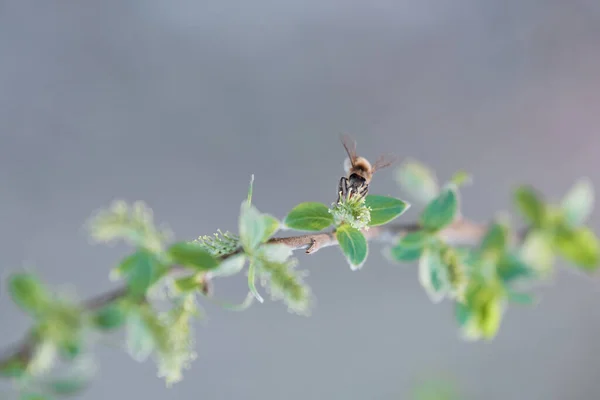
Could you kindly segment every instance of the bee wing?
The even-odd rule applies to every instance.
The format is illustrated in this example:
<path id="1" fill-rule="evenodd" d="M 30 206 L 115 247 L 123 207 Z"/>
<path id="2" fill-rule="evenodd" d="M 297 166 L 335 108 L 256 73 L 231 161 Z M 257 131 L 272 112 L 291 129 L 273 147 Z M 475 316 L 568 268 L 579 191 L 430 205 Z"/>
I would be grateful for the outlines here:
<path id="1" fill-rule="evenodd" d="M 378 170 L 388 167 L 397 161 L 398 157 L 392 154 L 384 154 L 377 159 L 373 165 L 373 173 L 377 171 Z"/>
<path id="2" fill-rule="evenodd" d="M 340 137 L 342 143 L 346 151 L 353 166 L 355 161 L 357 157 L 356 150 L 356 142 L 352 139 L 346 134 L 342 134 Z"/>

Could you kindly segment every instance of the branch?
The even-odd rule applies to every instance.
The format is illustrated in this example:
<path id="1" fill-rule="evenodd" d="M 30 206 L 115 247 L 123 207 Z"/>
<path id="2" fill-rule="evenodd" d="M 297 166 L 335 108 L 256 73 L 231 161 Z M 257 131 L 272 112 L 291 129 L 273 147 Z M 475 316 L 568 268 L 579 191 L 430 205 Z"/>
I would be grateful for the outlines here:
<path id="1" fill-rule="evenodd" d="M 485 232 L 485 225 L 472 222 L 461 218 L 439 233 L 439 237 L 449 243 L 468 246 L 478 244 Z M 269 239 L 269 243 L 284 244 L 296 251 L 304 249 L 306 254 L 312 254 L 322 248 L 338 245 L 334 232 L 327 232 Z M 377 227 L 372 227 L 367 230 L 363 230 L 363 233 L 368 240 L 374 240 L 391 243 L 400 236 L 421 229 L 417 223 L 405 223 L 403 224 L 393 224 Z M 27 335 L 21 342 L 3 352 L 0 356 L 0 369 L 15 361 L 20 361 L 25 364 L 30 360 L 35 346 L 35 340 L 31 335 Z M 83 302 L 82 307 L 87 311 L 95 311 L 127 295 L 127 286 L 122 286 L 91 298 Z M 223 260 L 242 251 L 238 250 L 222 257 Z M 181 268 L 171 268 L 171 274 L 181 273 Z"/>

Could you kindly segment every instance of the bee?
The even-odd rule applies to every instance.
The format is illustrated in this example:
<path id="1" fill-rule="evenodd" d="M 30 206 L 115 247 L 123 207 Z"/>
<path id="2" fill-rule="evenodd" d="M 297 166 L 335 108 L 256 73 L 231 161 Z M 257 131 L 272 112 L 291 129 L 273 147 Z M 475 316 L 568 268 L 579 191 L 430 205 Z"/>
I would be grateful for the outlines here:
<path id="1" fill-rule="evenodd" d="M 339 203 L 342 198 L 348 199 L 353 198 L 359 200 L 367 195 L 369 189 L 369 185 L 375 172 L 391 165 L 396 161 L 396 157 L 392 155 L 381 155 L 373 165 L 365 158 L 357 155 L 356 150 L 356 142 L 346 135 L 342 135 L 340 139 L 345 149 L 348 156 L 344 162 L 344 168 L 346 175 L 340 179 L 338 187 L 338 197 L 337 202 Z"/>

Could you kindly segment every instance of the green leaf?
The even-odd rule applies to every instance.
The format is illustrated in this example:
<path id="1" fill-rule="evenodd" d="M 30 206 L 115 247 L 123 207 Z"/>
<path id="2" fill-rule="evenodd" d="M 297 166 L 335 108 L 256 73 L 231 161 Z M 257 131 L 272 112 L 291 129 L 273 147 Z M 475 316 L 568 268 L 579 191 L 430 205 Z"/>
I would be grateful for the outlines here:
<path id="1" fill-rule="evenodd" d="M 89 382 L 88 380 L 75 378 L 66 378 L 62 379 L 55 379 L 50 382 L 46 385 L 49 391 L 55 395 L 60 396 L 70 396 L 80 392 L 84 390 L 88 386 Z"/>
<path id="2" fill-rule="evenodd" d="M 533 276 L 533 271 L 523 262 L 519 258 L 514 255 L 507 254 L 500 259 L 499 260 L 496 266 L 496 270 L 499 277 L 502 281 L 506 283 L 511 282 L 520 278 L 529 278 Z"/>
<path id="3" fill-rule="evenodd" d="M 433 381 L 425 382 L 416 387 L 410 399 L 413 400 L 463 400 L 462 397 L 454 382 L 440 380 L 438 381 Z"/>
<path id="4" fill-rule="evenodd" d="M 24 392 L 20 394 L 19 399 L 20 400 L 49 400 L 52 399 L 48 396 L 40 393 L 28 392 Z"/>
<path id="5" fill-rule="evenodd" d="M 120 305 L 113 303 L 105 306 L 96 312 L 93 319 L 96 326 L 103 330 L 111 330 L 119 328 L 125 322 L 126 318 L 125 310 Z"/>
<path id="6" fill-rule="evenodd" d="M 368 253 L 368 244 L 366 239 L 360 231 L 348 225 L 342 224 L 336 231 L 336 237 L 343 253 L 346 257 L 352 270 L 357 270 L 361 268 L 366 260 Z"/>
<path id="7" fill-rule="evenodd" d="M 588 218 L 592 211 L 594 203 L 594 190 L 590 179 L 584 178 L 576 182 L 563 199 L 561 208 L 564 212 L 564 216 L 567 222 L 572 226 L 578 226 L 584 223 Z"/>
<path id="8" fill-rule="evenodd" d="M 521 186 L 514 191 L 514 199 L 517 209 L 528 222 L 535 227 L 540 227 L 545 223 L 546 217 L 546 207 L 542 200 L 540 195 L 531 187 L 527 186 Z"/>
<path id="9" fill-rule="evenodd" d="M 261 258 L 261 259 L 273 262 L 285 262 L 292 256 L 293 252 L 291 247 L 287 245 L 283 244 L 266 244 L 261 246 L 257 252 L 257 257 Z"/>
<path id="10" fill-rule="evenodd" d="M 261 303 L 265 302 L 264 301 L 264 300 L 258 291 L 256 287 L 256 272 L 257 267 L 256 266 L 256 262 L 253 260 L 251 260 L 248 270 L 248 285 L 250 293 L 254 296 L 255 299 Z"/>
<path id="11" fill-rule="evenodd" d="M 520 250 L 520 257 L 523 262 L 535 269 L 536 272 L 546 275 L 551 271 L 555 256 L 550 237 L 544 231 L 532 231 L 526 237 Z"/>
<path id="12" fill-rule="evenodd" d="M 455 317 L 459 325 L 462 327 L 466 326 L 470 319 L 472 315 L 471 311 L 466 304 L 460 302 L 456 302 L 455 305 Z"/>
<path id="13" fill-rule="evenodd" d="M 494 338 L 499 329 L 502 317 L 502 307 L 497 298 L 493 298 L 479 306 L 477 318 L 478 316 L 479 327 L 484 338 L 489 339 Z"/>
<path id="14" fill-rule="evenodd" d="M 508 290 L 507 293 L 507 297 L 509 302 L 521 305 L 534 305 L 536 302 L 535 296 L 531 294 L 527 293 L 517 292 L 512 290 Z"/>
<path id="15" fill-rule="evenodd" d="M 423 203 L 427 203 L 437 196 L 439 192 L 438 184 L 435 176 L 433 172 L 423 164 L 413 160 L 409 160 L 397 169 L 396 175 L 396 179 L 400 186 L 412 197 L 419 202 Z"/>
<path id="16" fill-rule="evenodd" d="M 425 290 L 432 302 L 437 303 L 443 299 L 449 287 L 449 280 L 447 268 L 443 261 L 439 250 L 434 248 L 425 248 L 419 261 L 419 282 Z"/>
<path id="17" fill-rule="evenodd" d="M 155 341 L 153 337 L 152 332 L 147 326 L 145 321 L 140 312 L 131 312 L 127 319 L 127 325 L 126 330 L 127 334 L 126 341 L 128 352 L 135 361 L 142 362 L 147 359 L 155 348 Z"/>
<path id="18" fill-rule="evenodd" d="M 472 178 L 470 174 L 465 171 L 461 170 L 454 174 L 450 181 L 452 183 L 459 187 L 472 183 Z"/>
<path id="19" fill-rule="evenodd" d="M 332 225 L 334 221 L 333 215 L 329 212 L 329 208 L 324 204 L 316 202 L 305 202 L 294 207 L 286 217 L 284 221 L 285 226 L 292 229 L 308 231 L 320 231 Z"/>
<path id="20" fill-rule="evenodd" d="M 161 264 L 153 253 L 143 249 L 140 249 L 125 259 L 118 268 L 119 275 L 124 275 L 127 281 L 128 288 L 131 295 L 137 297 L 144 296 L 149 288 L 161 278 L 167 269 Z"/>
<path id="21" fill-rule="evenodd" d="M 477 283 L 471 284 L 467 289 L 465 297 L 465 305 L 472 315 L 463 326 L 463 330 L 467 336 L 472 339 L 484 338 L 485 339 L 492 339 L 498 332 L 504 310 L 505 293 L 501 285 L 497 281 L 492 281 L 487 284 Z"/>
<path id="22" fill-rule="evenodd" d="M 248 252 L 252 252 L 262 241 L 265 229 L 261 213 L 253 206 L 245 201 L 241 207 L 241 211 L 239 219 L 239 230 L 240 240 L 244 249 Z"/>
<path id="23" fill-rule="evenodd" d="M 269 239 L 279 228 L 279 221 L 275 218 L 267 214 L 262 214 L 252 205 L 244 202 L 241 207 L 241 211 L 239 221 L 239 226 L 240 240 L 245 251 L 251 253 L 262 243 Z"/>
<path id="24" fill-rule="evenodd" d="M 248 192 L 247 197 L 247 203 L 251 205 L 253 192 L 254 174 L 251 175 L 251 180 L 250 180 Z"/>
<path id="25" fill-rule="evenodd" d="M 410 247 L 412 248 L 417 247 L 421 248 L 429 242 L 432 236 L 429 232 L 423 230 L 419 230 L 414 232 L 410 232 L 406 234 L 400 238 L 398 243 L 404 247 Z"/>
<path id="26" fill-rule="evenodd" d="M 72 341 L 64 343 L 60 346 L 60 352 L 62 357 L 68 360 L 73 360 L 81 354 L 82 348 L 82 344 L 76 339 L 72 339 Z"/>
<path id="27" fill-rule="evenodd" d="M 481 243 L 480 248 L 484 253 L 488 254 L 492 254 L 496 258 L 500 256 L 505 250 L 508 243 L 508 229 L 505 225 L 495 222 L 488 229 Z"/>
<path id="28" fill-rule="evenodd" d="M 241 253 L 228 257 L 220 263 L 218 267 L 210 271 L 210 277 L 225 277 L 234 275 L 240 272 L 243 268 L 247 259 L 245 254 Z"/>
<path id="29" fill-rule="evenodd" d="M 389 252 L 389 256 L 395 261 L 400 262 L 414 261 L 420 258 L 424 247 L 431 237 L 430 233 L 420 229 L 419 231 L 407 233 L 399 239 L 395 246 L 392 247 Z"/>
<path id="30" fill-rule="evenodd" d="M 422 254 L 423 248 L 419 247 L 404 247 L 398 243 L 389 250 L 389 255 L 394 261 L 401 262 L 405 262 L 414 261 L 420 258 Z"/>
<path id="31" fill-rule="evenodd" d="M 11 275 L 8 281 L 9 291 L 14 302 L 25 311 L 35 316 L 41 312 L 47 307 L 49 300 L 49 294 L 39 279 L 32 274 L 24 273 L 18 273 Z"/>
<path id="32" fill-rule="evenodd" d="M 16 359 L 11 359 L 1 365 L 0 371 L 0 376 L 10 378 L 17 378 L 22 376 L 26 371 L 26 365 L 20 360 Z"/>
<path id="33" fill-rule="evenodd" d="M 202 282 L 197 274 L 180 278 L 179 278 L 174 281 L 175 286 L 179 292 L 184 293 L 196 291 L 202 284 Z"/>
<path id="34" fill-rule="evenodd" d="M 555 238 L 555 244 L 559 254 L 567 260 L 581 267 L 586 270 L 591 271 L 596 270 L 600 261 L 600 244 L 595 234 L 589 229 L 584 227 L 572 230 L 565 228 L 557 230 Z"/>
<path id="35" fill-rule="evenodd" d="M 168 252 L 169 255 L 173 260 L 175 264 L 191 267 L 198 271 L 206 271 L 211 270 L 217 267 L 220 262 L 207 251 L 203 249 L 201 245 L 191 242 L 178 242 L 169 247 Z"/>
<path id="36" fill-rule="evenodd" d="M 386 224 L 404 213 L 411 205 L 397 198 L 375 195 L 367 195 L 365 201 L 366 206 L 370 208 L 370 221 L 369 226 L 376 226 Z"/>
<path id="37" fill-rule="evenodd" d="M 261 239 L 261 243 L 264 243 L 274 235 L 280 227 L 280 221 L 272 216 L 267 214 L 263 214 L 263 235 Z"/>
<path id="38" fill-rule="evenodd" d="M 54 366 L 57 359 L 57 347 L 54 342 L 43 335 L 41 335 L 43 340 L 36 345 L 31 358 L 27 366 L 27 372 L 29 376 L 34 375 L 40 375 L 49 372 L 52 367 Z"/>
<path id="39" fill-rule="evenodd" d="M 440 230 L 451 224 L 454 220 L 458 211 L 458 193 L 455 185 L 447 185 L 438 196 L 430 202 L 422 212 L 420 218 L 421 225 L 427 230 L 435 232 Z"/>

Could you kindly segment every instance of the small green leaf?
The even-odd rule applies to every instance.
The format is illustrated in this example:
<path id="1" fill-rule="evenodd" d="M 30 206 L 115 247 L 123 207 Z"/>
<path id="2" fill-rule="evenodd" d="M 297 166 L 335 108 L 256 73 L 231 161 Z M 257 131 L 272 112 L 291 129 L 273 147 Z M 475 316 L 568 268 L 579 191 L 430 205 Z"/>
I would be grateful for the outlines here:
<path id="1" fill-rule="evenodd" d="M 241 207 L 241 211 L 239 221 L 239 228 L 240 240 L 245 251 L 251 253 L 262 243 L 269 239 L 279 228 L 279 221 L 275 218 L 267 214 L 262 214 L 252 205 L 244 202 Z"/>
<path id="2" fill-rule="evenodd" d="M 367 195 L 365 201 L 366 206 L 370 208 L 370 221 L 369 226 L 376 226 L 386 224 L 404 213 L 411 205 L 397 198 L 375 195 Z"/>
<path id="3" fill-rule="evenodd" d="M 144 296 L 149 288 L 160 279 L 166 270 L 157 259 L 153 253 L 143 249 L 140 249 L 124 260 L 119 268 L 120 274 L 125 275 L 127 282 L 130 294 L 136 297 Z"/>
<path id="4" fill-rule="evenodd" d="M 412 400 L 462 400 L 460 393 L 454 382 L 443 380 L 424 382 L 413 390 L 413 395 L 409 398 Z"/>
<path id="5" fill-rule="evenodd" d="M 436 232 L 451 224 L 454 220 L 458 212 L 458 193 L 455 185 L 447 185 L 438 196 L 428 204 L 421 214 L 420 221 L 422 227 L 430 231 Z"/>
<path id="6" fill-rule="evenodd" d="M 253 175 L 252 173 L 251 178 L 249 185 L 247 197 L 247 203 L 250 204 L 251 204 L 252 200 L 253 190 L 254 177 L 254 173 Z"/>
<path id="7" fill-rule="evenodd" d="M 60 352 L 62 357 L 68 360 L 73 360 L 81 354 L 82 348 L 82 344 L 77 339 L 73 339 L 69 342 L 63 343 L 60 347 Z"/>
<path id="8" fill-rule="evenodd" d="M 15 378 L 23 376 L 26 371 L 26 367 L 22 361 L 17 359 L 11 359 L 1 365 L 0 371 L 0 376 L 10 378 Z"/>
<path id="9" fill-rule="evenodd" d="M 239 234 L 242 245 L 247 252 L 250 252 L 257 248 L 261 242 L 264 234 L 264 229 L 262 215 L 255 207 L 245 201 L 241 207 L 241 211 L 239 219 Z"/>
<path id="10" fill-rule="evenodd" d="M 532 231 L 526 237 L 520 250 L 520 258 L 525 264 L 534 268 L 536 272 L 547 275 L 551 271 L 555 256 L 551 241 L 548 235 L 541 231 Z"/>
<path id="11" fill-rule="evenodd" d="M 240 272 L 243 268 L 247 259 L 245 254 L 241 253 L 228 257 L 220 263 L 218 267 L 210 271 L 210 277 L 225 277 L 234 275 Z"/>
<path id="12" fill-rule="evenodd" d="M 148 328 L 144 319 L 139 312 L 132 312 L 127 319 L 127 336 L 126 340 L 128 352 L 135 361 L 142 362 L 147 359 L 155 348 L 155 342 L 151 330 Z"/>
<path id="13" fill-rule="evenodd" d="M 432 236 L 429 232 L 423 230 L 419 230 L 414 232 L 410 232 L 406 234 L 400 238 L 398 243 L 405 247 L 422 247 L 428 243 Z"/>
<path id="14" fill-rule="evenodd" d="M 500 259 L 499 260 L 496 266 L 496 270 L 499 277 L 503 282 L 508 283 L 520 278 L 529 278 L 533 276 L 533 271 L 523 262 L 519 258 L 514 255 L 507 254 Z"/>
<path id="15" fill-rule="evenodd" d="M 20 394 L 19 399 L 20 400 L 51 400 L 50 396 L 39 393 L 29 392 L 24 392 Z"/>
<path id="16" fill-rule="evenodd" d="M 434 174 L 430 169 L 421 163 L 413 160 L 409 160 L 397 169 L 396 176 L 396 180 L 403 189 L 418 202 L 425 203 L 429 202 L 438 195 L 439 191 L 438 183 Z"/>
<path id="17" fill-rule="evenodd" d="M 360 231 L 348 225 L 343 224 L 336 231 L 336 237 L 343 253 L 346 257 L 352 270 L 357 270 L 361 268 L 366 260 L 368 253 L 368 244 L 366 239 Z"/>
<path id="18" fill-rule="evenodd" d="M 455 305 L 455 317 L 459 325 L 462 327 L 466 326 L 466 325 L 473 314 L 466 304 L 460 302 L 456 302 Z"/>
<path id="19" fill-rule="evenodd" d="M 400 262 L 414 261 L 420 258 L 424 247 L 431 237 L 430 233 L 424 230 L 420 230 L 415 232 L 411 232 L 406 234 L 400 238 L 396 245 L 391 248 L 389 252 L 390 257 L 395 261 Z"/>
<path id="20" fill-rule="evenodd" d="M 508 244 L 508 228 L 501 223 L 495 222 L 488 229 L 481 243 L 480 248 L 482 252 L 486 255 L 493 257 L 493 259 L 498 259 L 505 251 L 506 247 Z"/>
<path id="21" fill-rule="evenodd" d="M 126 315 L 124 309 L 119 305 L 114 303 L 106 306 L 97 311 L 94 316 L 94 322 L 97 327 L 103 330 L 112 330 L 118 328 L 123 325 L 126 319 Z"/>
<path id="22" fill-rule="evenodd" d="M 471 284 L 467 289 L 465 298 L 466 300 L 466 307 L 471 311 L 471 316 L 463 326 L 463 330 L 467 337 L 474 339 L 483 338 L 488 340 L 494 338 L 498 331 L 501 321 L 505 306 L 505 292 L 500 283 L 496 281 L 492 281 L 487 284 L 475 283 Z"/>
<path id="23" fill-rule="evenodd" d="M 284 223 L 288 228 L 307 231 L 320 231 L 332 225 L 334 221 L 333 215 L 329 212 L 329 208 L 324 204 L 316 202 L 305 202 L 294 207 L 286 217 Z"/>
<path id="24" fill-rule="evenodd" d="M 496 335 L 499 329 L 502 317 L 502 307 L 497 298 L 493 298 L 488 301 L 480 305 L 478 311 L 479 327 L 484 338 L 491 339 Z"/>
<path id="25" fill-rule="evenodd" d="M 273 236 L 276 231 L 280 228 L 280 221 L 272 216 L 267 214 L 263 214 L 262 225 L 263 223 L 263 234 L 261 238 L 261 243 L 265 242 Z"/>
<path id="26" fill-rule="evenodd" d="M 191 275 L 193 276 L 188 276 L 176 279 L 174 282 L 174 284 L 178 291 L 182 293 L 193 292 L 200 288 L 202 283 L 199 279 L 198 275 Z"/>
<path id="27" fill-rule="evenodd" d="M 282 263 L 285 262 L 292 256 L 293 252 L 291 247 L 287 245 L 283 244 L 266 244 L 261 246 L 257 252 L 257 257 L 272 262 L 278 262 Z"/>
<path id="28" fill-rule="evenodd" d="M 542 200 L 540 195 L 531 187 L 527 186 L 521 186 L 514 191 L 514 200 L 518 210 L 527 221 L 535 227 L 541 227 L 544 223 L 546 219 L 546 207 Z"/>
<path id="29" fill-rule="evenodd" d="M 44 287 L 40 280 L 32 274 L 24 273 L 18 273 L 10 276 L 8 283 L 10 295 L 15 303 L 26 312 L 36 315 L 45 309 L 49 301 L 49 294 Z"/>
<path id="30" fill-rule="evenodd" d="M 589 271 L 597 270 L 600 259 L 600 244 L 595 234 L 588 228 L 583 227 L 574 230 L 566 229 L 560 229 L 556 232 L 555 241 L 556 247 L 560 255 L 569 261 Z"/>
<path id="31" fill-rule="evenodd" d="M 423 248 L 419 247 L 404 247 L 400 244 L 396 244 L 396 245 L 389 249 L 389 254 L 391 258 L 395 261 L 400 262 L 405 262 L 414 261 L 420 258 L 423 250 Z"/>
<path id="32" fill-rule="evenodd" d="M 70 379 L 66 378 L 64 379 L 55 379 L 50 382 L 46 385 L 51 393 L 58 396 L 69 396 L 73 395 L 82 391 L 87 387 L 89 383 L 87 380 L 75 378 Z"/>
<path id="33" fill-rule="evenodd" d="M 461 170 L 454 174 L 450 181 L 452 183 L 459 187 L 472 183 L 472 178 L 470 174 L 465 171 Z"/>
<path id="34" fill-rule="evenodd" d="M 594 203 L 594 190 L 590 179 L 584 178 L 576 182 L 563 199 L 561 208 L 564 212 L 564 216 L 567 222 L 572 226 L 576 227 L 584 223 L 588 218 L 592 211 Z"/>
<path id="35" fill-rule="evenodd" d="M 437 303 L 443 299 L 449 286 L 449 280 L 447 268 L 443 261 L 439 250 L 434 248 L 425 248 L 419 260 L 419 282 L 425 290 L 432 302 Z"/>
<path id="36" fill-rule="evenodd" d="M 249 265 L 248 272 L 248 285 L 250 293 L 254 296 L 255 299 L 261 303 L 265 302 L 264 301 L 264 300 L 258 291 L 256 287 L 256 264 L 257 263 L 252 260 Z"/>
<path id="37" fill-rule="evenodd" d="M 168 252 L 174 263 L 193 268 L 199 271 L 204 271 L 211 270 L 217 267 L 220 262 L 207 251 L 203 249 L 201 245 L 191 242 L 178 242 L 169 247 Z"/>
<path id="38" fill-rule="evenodd" d="M 521 305 L 533 305 L 536 303 L 536 299 L 534 295 L 527 293 L 517 292 L 512 290 L 508 290 L 507 293 L 507 297 L 509 302 Z"/>
<path id="39" fill-rule="evenodd" d="M 42 335 L 42 341 L 36 345 L 31 358 L 27 366 L 27 371 L 28 375 L 40 375 L 48 372 L 55 364 L 58 353 L 56 344 L 52 341 Z"/>

